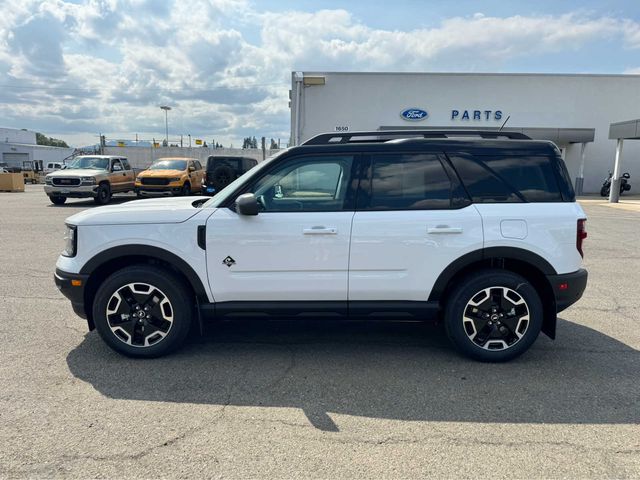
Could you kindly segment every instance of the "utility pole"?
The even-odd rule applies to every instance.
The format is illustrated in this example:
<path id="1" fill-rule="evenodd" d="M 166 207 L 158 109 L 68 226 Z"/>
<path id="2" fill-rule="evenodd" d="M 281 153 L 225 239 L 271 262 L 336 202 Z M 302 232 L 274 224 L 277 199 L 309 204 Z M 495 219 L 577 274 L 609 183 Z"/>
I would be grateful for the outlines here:
<path id="1" fill-rule="evenodd" d="M 165 106 L 160 106 L 161 109 L 165 111 L 165 135 L 166 133 L 165 140 L 166 146 L 168 146 L 169 145 L 168 140 L 168 111 L 171 110 L 171 107 L 164 105 Z"/>
<path id="2" fill-rule="evenodd" d="M 188 134 L 189 142 L 189 148 L 191 148 L 191 136 L 192 135 Z"/>
<path id="3" fill-rule="evenodd" d="M 266 158 L 266 138 L 263 136 L 261 139 L 262 155 L 264 161 Z"/>

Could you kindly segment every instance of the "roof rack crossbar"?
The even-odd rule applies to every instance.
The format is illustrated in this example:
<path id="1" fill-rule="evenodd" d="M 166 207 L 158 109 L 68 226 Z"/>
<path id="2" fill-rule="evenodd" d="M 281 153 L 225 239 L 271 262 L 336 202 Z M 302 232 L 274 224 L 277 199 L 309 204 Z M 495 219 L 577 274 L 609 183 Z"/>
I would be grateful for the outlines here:
<path id="1" fill-rule="evenodd" d="M 381 131 L 369 131 L 325 133 L 317 135 L 302 143 L 302 145 L 313 145 L 336 144 L 363 142 L 385 142 L 391 139 L 388 137 L 405 138 L 417 137 L 428 138 L 441 138 L 460 137 L 477 136 L 481 138 L 490 139 L 504 138 L 522 140 L 530 140 L 530 137 L 520 132 L 489 130 L 385 130 Z M 358 138 L 360 137 L 374 137 L 371 139 Z"/>

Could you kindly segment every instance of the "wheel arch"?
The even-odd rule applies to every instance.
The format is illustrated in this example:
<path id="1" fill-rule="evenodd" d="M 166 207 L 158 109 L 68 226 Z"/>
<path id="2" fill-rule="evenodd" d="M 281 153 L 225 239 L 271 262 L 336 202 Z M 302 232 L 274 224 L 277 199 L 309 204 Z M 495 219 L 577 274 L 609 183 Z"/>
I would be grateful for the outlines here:
<path id="1" fill-rule="evenodd" d="M 539 294 L 543 304 L 543 321 L 542 332 L 554 340 L 557 318 L 555 295 L 546 275 L 556 275 L 557 273 L 553 266 L 546 260 L 540 256 L 530 251 L 514 247 L 491 247 L 481 250 L 473 251 L 459 258 L 447 266 L 438 277 L 430 294 L 429 301 L 437 301 L 441 303 L 459 280 L 469 273 L 482 268 L 498 268 L 514 272 L 526 278 L 534 287 Z"/>
<path id="2" fill-rule="evenodd" d="M 123 245 L 108 249 L 91 258 L 80 270 L 81 274 L 89 275 L 86 284 L 84 294 L 84 306 L 90 330 L 95 328 L 92 317 L 92 306 L 97 291 L 102 282 L 111 274 L 125 267 L 142 264 L 157 265 L 169 269 L 185 281 L 198 301 L 208 302 L 208 296 L 204 284 L 198 275 L 188 263 L 173 253 L 161 248 L 147 245 Z"/>

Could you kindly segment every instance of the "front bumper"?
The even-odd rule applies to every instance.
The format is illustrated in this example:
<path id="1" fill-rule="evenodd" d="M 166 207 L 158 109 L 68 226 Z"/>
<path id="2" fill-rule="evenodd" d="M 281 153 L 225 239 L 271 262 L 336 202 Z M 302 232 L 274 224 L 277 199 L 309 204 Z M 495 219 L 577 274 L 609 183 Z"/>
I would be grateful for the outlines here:
<path id="1" fill-rule="evenodd" d="M 582 296 L 587 284 L 588 274 L 584 268 L 568 274 L 552 275 L 547 276 L 554 293 L 556 304 L 556 310 L 558 313 L 564 310 L 579 300 Z"/>
<path id="2" fill-rule="evenodd" d="M 48 185 L 45 185 L 44 190 L 48 196 L 60 196 L 72 198 L 81 198 L 96 197 L 98 185 L 90 185 L 70 186 L 64 187 Z"/>
<path id="3" fill-rule="evenodd" d="M 170 196 L 179 194 L 182 190 L 182 185 L 155 186 L 141 185 L 135 185 L 135 192 L 143 196 Z"/>
<path id="4" fill-rule="evenodd" d="M 72 307 L 75 313 L 82 318 L 87 318 L 87 314 L 85 308 L 84 295 L 86 283 L 89 277 L 89 275 L 78 274 L 65 272 L 56 268 L 54 276 L 55 284 L 62 294 L 71 301 Z"/>

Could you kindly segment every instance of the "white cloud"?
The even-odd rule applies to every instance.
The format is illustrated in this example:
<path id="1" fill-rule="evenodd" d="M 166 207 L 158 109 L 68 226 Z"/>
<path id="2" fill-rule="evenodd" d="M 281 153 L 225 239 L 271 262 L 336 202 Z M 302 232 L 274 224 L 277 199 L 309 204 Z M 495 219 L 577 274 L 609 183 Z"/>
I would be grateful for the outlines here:
<path id="1" fill-rule="evenodd" d="M 424 71 L 445 70 L 470 71 L 500 71 L 515 59 L 560 52 L 571 53 L 597 41 L 615 41 L 628 50 L 640 49 L 640 24 L 633 20 L 579 15 L 490 17 L 479 13 L 466 17 L 448 18 L 435 27 L 403 31 L 372 28 L 355 19 L 347 10 L 261 12 L 245 0 L 183 0 L 172 4 L 161 0 L 92 0 L 79 4 L 56 0 L 33 1 L 7 0 L 0 22 L 0 85 L 11 85 L 0 90 L 0 117 L 14 127 L 41 128 L 64 136 L 65 131 L 77 139 L 84 133 L 89 142 L 100 132 L 119 137 L 133 136 L 136 132 L 161 137 L 163 118 L 157 106 L 164 103 L 173 105 L 170 121 L 172 131 L 223 139 L 227 142 L 249 134 L 288 137 L 288 92 L 291 70 L 356 70 Z"/>

